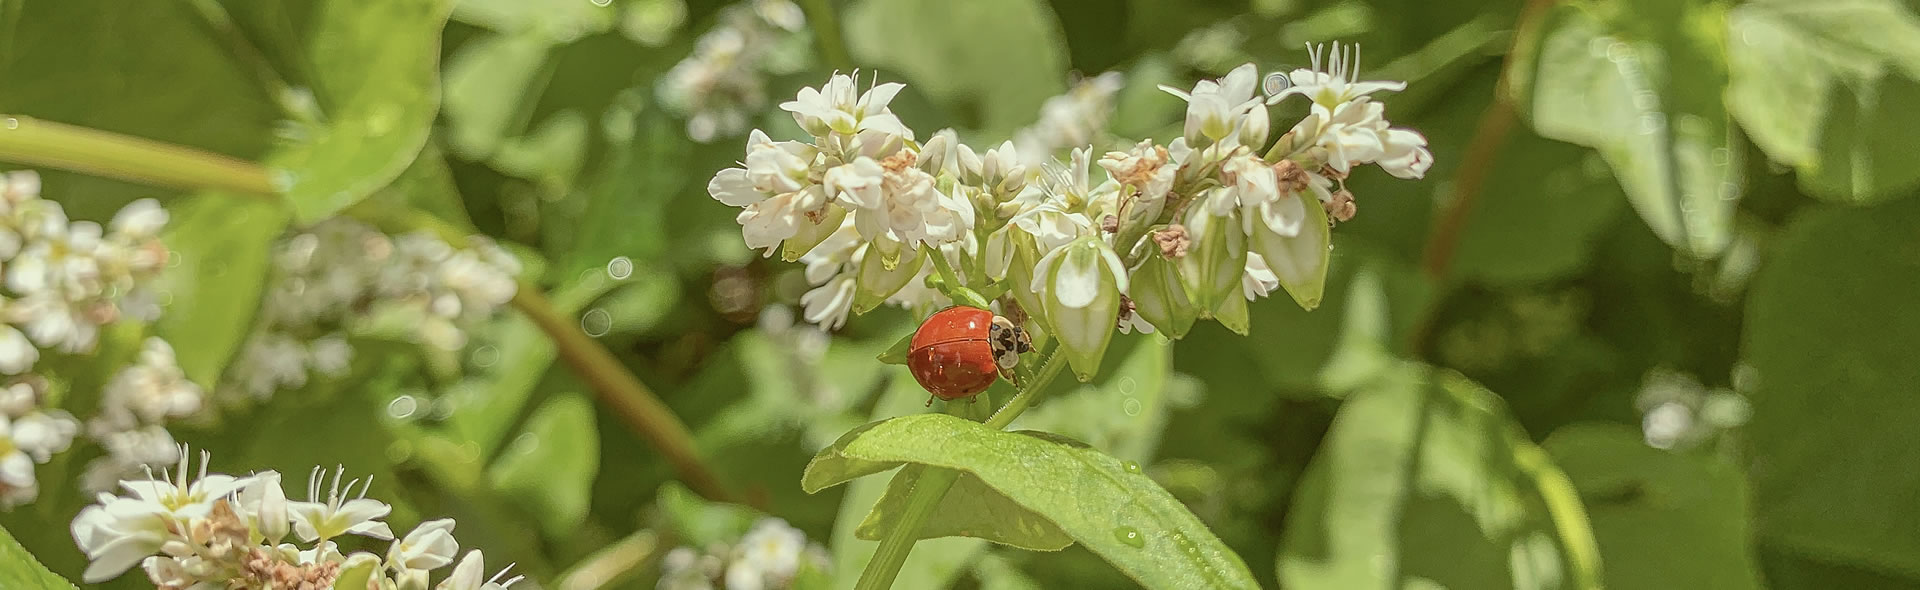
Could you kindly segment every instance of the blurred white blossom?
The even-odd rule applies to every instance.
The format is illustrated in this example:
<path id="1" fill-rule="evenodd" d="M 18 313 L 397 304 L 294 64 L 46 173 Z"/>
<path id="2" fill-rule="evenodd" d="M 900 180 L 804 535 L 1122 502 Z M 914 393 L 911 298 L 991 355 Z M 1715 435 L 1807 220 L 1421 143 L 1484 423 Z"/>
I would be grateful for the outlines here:
<path id="1" fill-rule="evenodd" d="M 657 92 L 666 106 L 687 118 L 686 129 L 690 138 L 703 143 L 737 134 L 746 129 L 751 118 L 767 106 L 765 79 L 768 75 L 791 71 L 798 66 L 791 58 L 806 41 L 804 16 L 798 6 L 787 0 L 752 0 L 751 6 L 735 5 L 722 10 L 718 23 L 698 39 L 692 53 L 669 70 L 658 82 Z"/>
<path id="2" fill-rule="evenodd" d="M 804 533 L 780 518 L 768 517 L 760 520 L 733 545 L 718 545 L 701 550 L 690 547 L 678 547 L 668 553 L 661 563 L 662 573 L 656 587 L 661 590 L 781 590 L 791 588 L 804 566 L 823 573 L 830 564 L 824 549 L 816 544 L 809 543 Z"/>
<path id="3" fill-rule="evenodd" d="M 1114 96 L 1125 86 L 1124 76 L 1118 72 L 1106 72 L 1077 82 L 1066 93 L 1047 99 L 1042 105 L 1038 120 L 1032 125 L 1016 132 L 1010 147 L 1018 147 L 1010 153 L 1026 156 L 1019 162 L 1031 169 L 1036 169 L 1053 158 L 1058 150 L 1095 144 L 1108 126 L 1114 107 Z"/>

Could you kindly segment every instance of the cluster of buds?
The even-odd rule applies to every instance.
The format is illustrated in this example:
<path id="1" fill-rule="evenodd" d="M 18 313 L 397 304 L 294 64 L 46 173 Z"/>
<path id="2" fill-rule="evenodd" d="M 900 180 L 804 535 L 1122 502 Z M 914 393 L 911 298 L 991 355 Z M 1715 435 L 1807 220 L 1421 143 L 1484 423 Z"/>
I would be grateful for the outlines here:
<path id="1" fill-rule="evenodd" d="M 768 517 L 759 521 L 734 545 L 720 544 L 701 550 L 690 547 L 679 547 L 669 552 L 663 560 L 657 588 L 661 590 L 710 590 L 719 586 L 731 590 L 779 590 L 793 587 L 803 565 L 823 573 L 830 563 L 825 551 L 819 544 L 809 543 L 804 533 L 780 518 Z"/>
<path id="2" fill-rule="evenodd" d="M 717 138 L 736 135 L 747 127 L 749 117 L 765 108 L 767 99 L 763 81 L 767 76 L 795 69 L 799 64 L 781 62 L 784 57 L 800 54 L 793 45 L 806 42 L 804 16 L 799 7 L 789 0 L 752 0 L 749 4 L 730 6 L 722 11 L 717 25 L 699 38 L 692 53 L 668 71 L 659 82 L 657 91 L 664 105 L 687 118 L 686 128 L 690 138 L 703 143 Z"/>
<path id="3" fill-rule="evenodd" d="M 431 234 L 418 232 L 392 237 L 358 221 L 333 218 L 276 245 L 273 279 L 267 289 L 260 315 L 242 353 L 228 370 L 219 389 L 224 399 L 265 399 L 280 390 L 304 387 L 311 375 L 336 376 L 347 371 L 352 351 L 347 336 L 357 322 L 376 317 L 406 321 L 425 344 L 453 351 L 466 345 L 465 326 L 492 316 L 515 295 L 520 267 L 515 258 L 482 237 L 474 237 L 467 246 L 458 248 Z"/>
<path id="4" fill-rule="evenodd" d="M 498 590 L 509 586 L 518 579 L 501 580 L 505 572 L 484 579 L 484 558 L 479 550 L 469 551 L 437 585 L 432 583 L 433 571 L 454 564 L 459 552 L 452 519 L 425 521 L 399 540 L 382 520 L 392 507 L 364 496 L 372 481 L 342 481 L 342 471 L 334 471 L 330 485 L 325 471 L 314 470 L 306 501 L 290 501 L 283 492 L 279 474 L 269 471 L 241 477 L 207 472 L 207 457 L 203 452 L 198 473 L 190 471 L 189 453 L 180 448 L 181 459 L 174 472 L 120 483 L 123 494 L 100 493 L 99 502 L 82 510 L 71 524 L 73 538 L 90 562 L 82 577 L 91 585 L 113 579 L 138 565 L 157 588 L 168 590 L 196 588 L 363 588 L 383 590 Z M 392 541 L 384 556 L 368 552 L 343 553 L 335 540 L 348 535 Z"/>
<path id="5" fill-rule="evenodd" d="M 1318 306 L 1329 260 L 1331 223 L 1352 218 L 1356 206 L 1344 182 L 1357 166 L 1372 164 L 1399 178 L 1421 178 L 1433 159 L 1420 133 L 1391 126 L 1372 92 L 1403 89 L 1404 83 L 1358 81 L 1356 50 L 1335 45 L 1330 56 L 1313 50 L 1313 67 L 1268 77 L 1268 92 L 1261 96 L 1259 75 L 1251 63 L 1185 91 L 1161 87 L 1189 103 L 1183 136 L 1163 145 L 1150 140 L 1099 157 L 1097 177 L 1091 147 L 1074 148 L 1065 164 L 1026 165 L 1013 141 L 980 154 L 944 131 L 922 143 L 886 107 L 902 85 L 881 84 L 861 93 L 853 76 L 835 75 L 822 89 L 804 88 L 796 100 L 781 105 L 812 138 L 812 142 L 776 142 L 755 130 L 742 167 L 721 170 L 708 185 L 713 198 L 738 208 L 747 246 L 807 262 L 807 278 L 817 287 L 803 297 L 806 319 L 830 328 L 887 300 L 927 313 L 960 290 L 1008 295 L 994 304 L 1059 342 L 1077 375 L 1091 377 L 1116 329 L 1182 337 L 1198 318 L 1213 318 L 1245 334 L 1248 303 L 1284 287 L 1303 308 Z M 1296 94 L 1311 100 L 1308 114 L 1277 140 L 1269 141 L 1269 107 Z"/>

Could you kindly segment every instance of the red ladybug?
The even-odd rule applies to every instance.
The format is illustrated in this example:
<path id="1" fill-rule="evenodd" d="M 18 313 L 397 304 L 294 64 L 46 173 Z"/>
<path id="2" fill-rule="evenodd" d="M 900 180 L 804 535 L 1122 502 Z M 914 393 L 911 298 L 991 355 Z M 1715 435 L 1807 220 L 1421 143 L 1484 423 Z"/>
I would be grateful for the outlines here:
<path id="1" fill-rule="evenodd" d="M 980 308 L 957 306 L 937 311 L 923 323 L 911 339 L 908 366 L 917 381 L 934 396 L 944 400 L 952 400 L 969 397 L 987 389 L 1004 372 L 1012 378 L 1010 371 L 1018 364 L 1018 354 L 1031 350 L 1031 343 L 1024 331 L 1005 318 Z"/>

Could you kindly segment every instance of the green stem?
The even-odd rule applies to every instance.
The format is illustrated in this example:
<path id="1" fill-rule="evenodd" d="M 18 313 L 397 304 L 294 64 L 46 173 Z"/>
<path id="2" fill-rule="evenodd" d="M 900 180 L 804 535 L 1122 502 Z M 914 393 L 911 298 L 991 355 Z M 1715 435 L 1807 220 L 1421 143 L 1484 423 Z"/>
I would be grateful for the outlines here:
<path id="1" fill-rule="evenodd" d="M 827 63 L 836 69 L 851 71 L 856 67 L 852 59 L 839 24 L 832 0 L 806 0 L 803 5 L 804 12 L 815 34 L 819 52 Z"/>
<path id="2" fill-rule="evenodd" d="M 856 585 L 856 590 L 882 590 L 891 586 L 909 554 L 926 519 L 938 508 L 939 502 L 957 480 L 959 472 L 955 470 L 926 467 L 922 468 L 900 519 L 881 541 Z M 1065 355 L 1056 353 L 1047 358 L 1042 368 L 1009 402 L 986 421 L 984 425 L 996 429 L 1004 428 L 1029 407 L 1037 397 L 1067 364 Z M 962 412 L 978 411 L 973 407 L 949 402 L 947 412 L 966 417 Z"/>
<path id="3" fill-rule="evenodd" d="M 268 170 L 257 164 L 214 153 L 103 131 L 39 120 L 24 116 L 0 115 L 0 161 L 60 169 L 136 182 L 186 189 L 213 189 L 249 195 L 278 196 Z"/>
<path id="4" fill-rule="evenodd" d="M 922 251 L 930 259 L 942 281 L 941 290 L 957 303 L 983 309 L 988 308 L 988 301 L 978 293 L 967 287 L 958 277 L 948 260 L 937 248 L 923 247 Z"/>
<path id="5" fill-rule="evenodd" d="M 188 189 L 215 189 L 248 196 L 280 199 L 266 168 L 256 163 L 135 137 L 21 117 L 0 115 L 0 160 Z M 511 303 L 553 339 L 560 358 L 590 385 L 600 402 L 620 415 L 638 433 L 662 453 L 691 488 L 712 500 L 733 501 L 739 497 L 727 491 L 695 451 L 693 440 L 683 423 L 603 346 L 585 334 L 572 319 L 557 311 L 537 286 L 523 281 Z M 459 244 L 465 236 L 430 215 L 416 215 L 406 218 L 450 237 L 450 243 Z"/>

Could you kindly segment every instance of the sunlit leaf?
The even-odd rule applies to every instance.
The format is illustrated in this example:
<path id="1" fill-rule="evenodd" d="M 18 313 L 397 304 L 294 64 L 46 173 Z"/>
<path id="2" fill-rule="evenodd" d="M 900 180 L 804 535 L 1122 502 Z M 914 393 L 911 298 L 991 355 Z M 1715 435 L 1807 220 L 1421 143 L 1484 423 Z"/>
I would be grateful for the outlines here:
<path id="1" fill-rule="evenodd" d="M 956 536 L 973 537 L 1030 550 L 1056 551 L 1073 544 L 1073 539 L 1043 516 L 1033 513 L 990 487 L 970 473 L 963 473 L 941 500 L 939 509 L 922 523 L 919 535 L 922 539 Z M 889 482 L 886 492 L 862 521 L 856 533 L 861 539 L 878 541 L 897 526 L 925 466 L 910 465 L 898 472 Z"/>
<path id="2" fill-rule="evenodd" d="M 1545 27 L 1526 103 L 1535 130 L 1545 137 L 1596 148 L 1608 162 L 1637 212 L 1663 239 L 1697 258 L 1713 258 L 1730 242 L 1734 209 L 1741 192 L 1737 149 L 1732 149 L 1733 130 L 1720 96 L 1728 78 L 1723 40 L 1704 25 L 1723 19 L 1723 9 L 1702 0 L 1603 0 L 1555 7 Z"/>
<path id="3" fill-rule="evenodd" d="M 306 135 L 271 159 L 284 176 L 287 198 L 294 206 L 296 220 L 311 224 L 371 195 L 405 170 L 424 146 L 440 100 L 439 72 L 440 34 L 450 9 L 451 0 L 330 0 L 317 10 L 307 53 L 317 80 L 314 92 L 324 120 L 303 128 Z"/>
<path id="4" fill-rule="evenodd" d="M 591 501 L 590 495 L 599 464 L 599 442 L 593 404 L 578 393 L 554 397 L 545 403 L 528 418 L 525 430 L 503 449 L 501 456 L 489 469 L 489 478 L 495 488 L 518 501 L 531 513 L 537 516 L 550 537 L 564 537 L 581 525 Z"/>
<path id="5" fill-rule="evenodd" d="M 62 579 L 43 566 L 4 529 L 0 529 L 0 587 L 23 590 L 66 590 L 74 588 L 73 584 Z"/>
<path id="6" fill-rule="evenodd" d="M 1768 0 L 1740 4 L 1728 16 L 1731 85 L 1726 96 L 1729 109 L 1771 158 L 1800 170 L 1800 184 L 1812 195 L 1832 200 L 1863 203 L 1902 196 L 1920 180 L 1920 160 L 1908 146 L 1920 129 L 1920 114 L 1908 107 L 1920 98 L 1920 22 L 1910 8 L 1894 0 L 1830 0 L 1819 2 Z"/>
<path id="7" fill-rule="evenodd" d="M 1239 557 L 1225 547 L 1190 511 L 1135 467 L 1064 438 L 1032 431 L 1006 432 L 945 414 L 922 414 L 873 423 L 854 430 L 815 457 L 801 483 L 809 492 L 911 463 L 959 470 L 972 474 L 1019 505 L 1044 516 L 1138 582 L 1149 588 L 1223 587 L 1251 588 L 1257 585 Z"/>
<path id="8" fill-rule="evenodd" d="M 181 368 L 189 378 L 206 387 L 214 386 L 248 335 L 268 278 L 274 242 L 280 237 L 290 218 L 285 206 L 267 199 L 207 192 L 176 203 L 170 212 L 171 218 L 162 238 L 177 263 L 167 268 L 155 286 L 166 303 L 153 331 L 172 345 Z"/>
<path id="9" fill-rule="evenodd" d="M 1593 542 L 1576 497 L 1547 494 L 1548 487 L 1565 479 L 1509 420 L 1496 397 L 1461 377 L 1403 365 L 1348 397 L 1293 500 L 1290 522 L 1282 538 L 1277 573 L 1282 584 L 1291 587 L 1385 588 L 1419 587 L 1478 588 L 1592 588 L 1598 586 L 1598 566 L 1590 553 Z"/>

